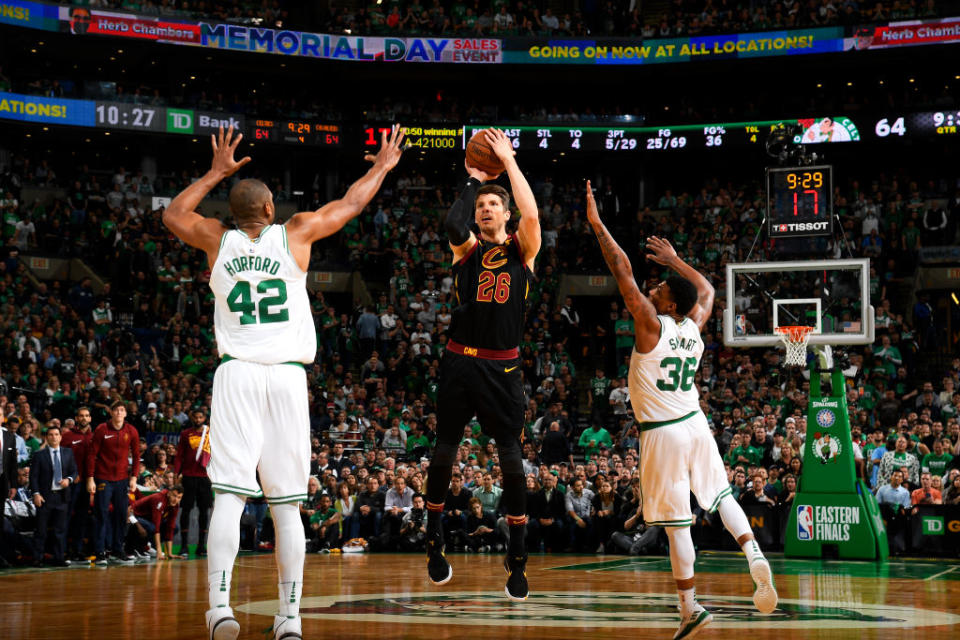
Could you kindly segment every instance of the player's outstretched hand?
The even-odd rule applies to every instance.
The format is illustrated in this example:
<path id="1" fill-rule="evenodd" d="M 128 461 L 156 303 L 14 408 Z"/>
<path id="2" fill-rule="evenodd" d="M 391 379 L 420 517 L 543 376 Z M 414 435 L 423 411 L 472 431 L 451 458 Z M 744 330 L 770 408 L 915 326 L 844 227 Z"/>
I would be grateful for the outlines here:
<path id="1" fill-rule="evenodd" d="M 590 225 L 598 224 L 601 222 L 597 206 L 591 185 L 591 181 L 587 179 L 586 184 L 587 218 Z"/>
<path id="2" fill-rule="evenodd" d="M 485 136 L 486 140 L 498 158 L 504 163 L 509 159 L 515 156 L 516 152 L 511 141 L 502 130 L 494 128 L 486 129 Z"/>
<path id="3" fill-rule="evenodd" d="M 495 180 L 500 174 L 489 174 L 478 168 L 469 165 L 465 159 L 464 163 L 466 170 L 469 176 L 483 183 Z"/>
<path id="4" fill-rule="evenodd" d="M 213 151 L 211 170 L 225 177 L 231 176 L 243 166 L 251 161 L 251 157 L 247 156 L 243 158 L 238 162 L 234 158 L 235 151 L 243 137 L 243 133 L 239 133 L 234 137 L 234 128 L 231 124 L 225 135 L 224 128 L 220 126 L 218 135 L 211 134 L 211 140 Z"/>
<path id="5" fill-rule="evenodd" d="M 652 236 L 647 239 L 647 248 L 651 253 L 647 255 L 648 259 L 662 265 L 666 265 L 674 259 L 678 257 L 676 251 L 667 240 L 656 236 Z"/>
<path id="6" fill-rule="evenodd" d="M 386 130 L 381 132 L 381 146 L 376 155 L 368 154 L 364 155 L 365 160 L 383 168 L 388 171 L 394 168 L 398 163 L 404 149 L 402 143 L 404 138 L 404 134 L 399 124 L 394 124 L 388 139 Z"/>

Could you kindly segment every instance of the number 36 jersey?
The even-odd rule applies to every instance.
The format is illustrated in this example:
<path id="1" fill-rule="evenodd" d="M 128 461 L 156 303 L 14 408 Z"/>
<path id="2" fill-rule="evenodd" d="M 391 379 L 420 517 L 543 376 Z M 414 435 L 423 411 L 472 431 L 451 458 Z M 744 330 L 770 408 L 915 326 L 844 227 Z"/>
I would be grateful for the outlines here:
<path id="1" fill-rule="evenodd" d="M 630 366 L 628 386 L 636 420 L 641 423 L 660 422 L 675 420 L 700 409 L 698 388 L 693 381 L 704 349 L 699 329 L 692 319 L 685 318 L 679 323 L 669 316 L 660 314 L 661 331 L 659 341 L 653 350 L 643 355 L 633 350 Z"/>
<path id="2" fill-rule="evenodd" d="M 306 273 L 300 269 L 288 248 L 286 228 L 281 225 L 268 225 L 255 240 L 236 228 L 223 234 L 217 259 L 212 268 L 209 284 L 215 298 L 215 332 L 219 355 L 264 364 L 277 364 L 291 362 L 312 363 L 315 358 L 317 345 L 315 328 L 306 288 Z"/>

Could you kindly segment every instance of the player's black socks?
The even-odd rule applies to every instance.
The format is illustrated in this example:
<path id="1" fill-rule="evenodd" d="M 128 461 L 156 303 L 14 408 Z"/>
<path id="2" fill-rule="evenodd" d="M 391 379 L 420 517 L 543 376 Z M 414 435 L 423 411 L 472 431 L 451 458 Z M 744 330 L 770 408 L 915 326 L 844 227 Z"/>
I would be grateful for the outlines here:
<path id="1" fill-rule="evenodd" d="M 521 556 L 525 554 L 526 547 L 525 543 L 526 523 L 527 519 L 526 516 L 511 516 L 507 515 L 507 520 L 509 528 L 508 554 L 512 556 Z"/>
<path id="2" fill-rule="evenodd" d="M 427 534 L 428 538 L 437 535 L 441 530 L 441 520 L 443 503 L 435 503 L 427 502 Z"/>

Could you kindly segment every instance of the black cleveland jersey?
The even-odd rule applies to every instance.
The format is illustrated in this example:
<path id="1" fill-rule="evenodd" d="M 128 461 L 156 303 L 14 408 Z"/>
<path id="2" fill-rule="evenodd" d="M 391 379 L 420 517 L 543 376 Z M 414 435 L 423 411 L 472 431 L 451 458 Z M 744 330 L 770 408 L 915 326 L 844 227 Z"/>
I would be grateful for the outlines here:
<path id="1" fill-rule="evenodd" d="M 521 340 L 529 281 L 533 275 L 525 264 L 516 235 L 512 233 L 502 245 L 484 241 L 479 236 L 471 251 L 453 266 L 454 288 L 458 306 L 453 310 L 449 334 L 450 339 L 465 346 L 493 350 L 505 350 L 517 348 Z"/>

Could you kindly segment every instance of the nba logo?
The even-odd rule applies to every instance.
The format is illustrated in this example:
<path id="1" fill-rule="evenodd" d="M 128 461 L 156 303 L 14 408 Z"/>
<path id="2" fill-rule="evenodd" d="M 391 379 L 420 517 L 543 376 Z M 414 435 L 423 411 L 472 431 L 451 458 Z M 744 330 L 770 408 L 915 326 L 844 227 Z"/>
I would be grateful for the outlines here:
<path id="1" fill-rule="evenodd" d="M 737 314 L 735 322 L 735 335 L 741 336 L 746 334 L 746 319 L 744 314 Z"/>
<path id="2" fill-rule="evenodd" d="M 809 505 L 799 505 L 797 508 L 797 536 L 799 541 L 809 541 L 813 540 L 813 508 Z"/>

